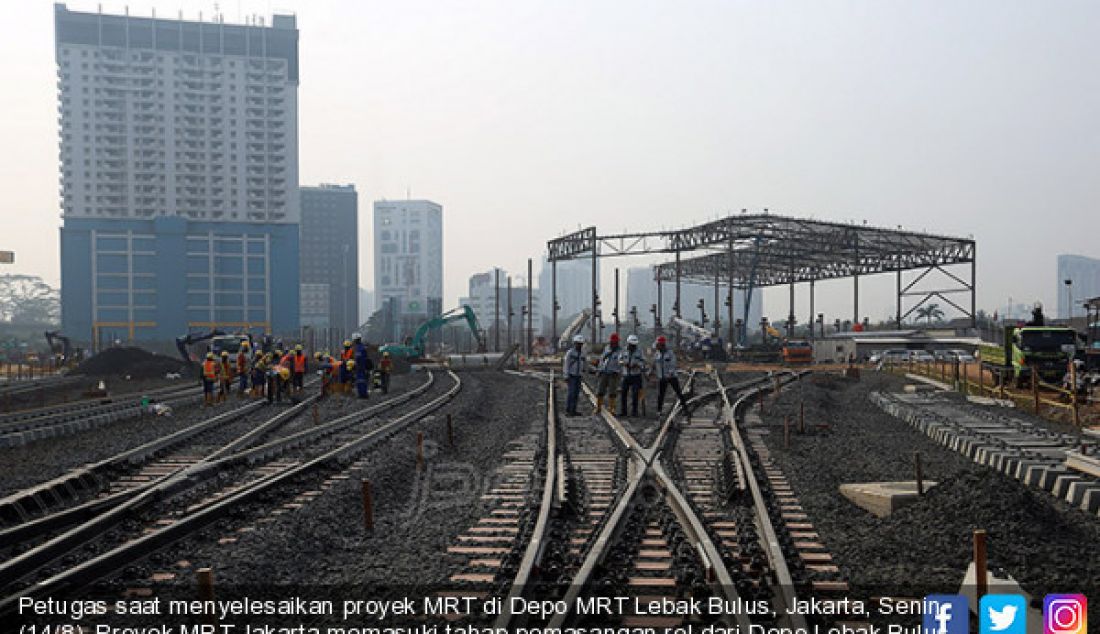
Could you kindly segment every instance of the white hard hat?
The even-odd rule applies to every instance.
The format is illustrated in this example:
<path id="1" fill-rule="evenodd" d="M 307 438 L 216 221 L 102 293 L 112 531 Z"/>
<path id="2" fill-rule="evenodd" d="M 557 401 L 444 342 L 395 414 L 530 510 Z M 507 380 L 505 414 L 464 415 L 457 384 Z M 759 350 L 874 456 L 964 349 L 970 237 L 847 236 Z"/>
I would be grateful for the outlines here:
<path id="1" fill-rule="evenodd" d="M 627 337 L 627 344 L 630 345 L 636 345 L 640 342 L 637 336 L 632 334 Z"/>
<path id="2" fill-rule="evenodd" d="M 352 339 L 355 340 L 360 340 L 362 339 L 362 335 L 360 333 L 356 332 L 352 334 Z"/>
<path id="3" fill-rule="evenodd" d="M 584 344 L 585 340 L 584 336 L 579 334 L 574 336 L 572 340 L 574 344 L 575 343 L 580 343 Z"/>

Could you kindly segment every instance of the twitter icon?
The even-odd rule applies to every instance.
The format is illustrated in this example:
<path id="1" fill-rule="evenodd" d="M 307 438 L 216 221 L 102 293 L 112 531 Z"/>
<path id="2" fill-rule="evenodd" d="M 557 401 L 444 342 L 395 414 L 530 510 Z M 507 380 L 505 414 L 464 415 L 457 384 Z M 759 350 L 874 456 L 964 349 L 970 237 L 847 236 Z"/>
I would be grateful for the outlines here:
<path id="1" fill-rule="evenodd" d="M 1027 606 L 1025 596 L 1013 594 L 990 594 L 982 597 L 980 602 L 979 619 L 979 634 L 1026 634 Z"/>

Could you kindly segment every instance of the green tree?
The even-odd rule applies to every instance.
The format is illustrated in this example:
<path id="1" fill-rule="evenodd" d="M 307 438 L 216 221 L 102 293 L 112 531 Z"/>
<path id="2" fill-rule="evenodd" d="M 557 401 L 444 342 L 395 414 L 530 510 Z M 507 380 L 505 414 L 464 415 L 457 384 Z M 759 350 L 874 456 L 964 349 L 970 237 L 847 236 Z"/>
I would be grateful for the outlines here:
<path id="1" fill-rule="evenodd" d="M 60 316 L 60 304 L 59 291 L 44 282 L 40 277 L 27 275 L 9 274 L 0 276 L 0 320 L 11 323 L 26 324 L 57 324 Z"/>
<path id="2" fill-rule="evenodd" d="M 938 321 L 944 317 L 944 311 L 940 308 L 938 304 L 932 303 L 917 309 L 916 313 L 917 319 L 926 319 L 929 325 L 931 325 L 933 321 Z"/>

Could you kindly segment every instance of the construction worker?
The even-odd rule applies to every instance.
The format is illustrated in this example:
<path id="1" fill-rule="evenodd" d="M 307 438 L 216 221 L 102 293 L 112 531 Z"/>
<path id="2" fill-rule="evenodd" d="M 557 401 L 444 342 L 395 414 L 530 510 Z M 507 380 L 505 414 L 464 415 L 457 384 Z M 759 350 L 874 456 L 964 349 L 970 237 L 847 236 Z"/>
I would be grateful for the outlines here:
<path id="1" fill-rule="evenodd" d="M 362 336 L 358 333 L 353 333 L 354 353 L 356 376 L 356 385 L 357 393 L 359 398 L 369 398 L 370 379 L 373 368 L 373 363 L 369 357 L 367 347 L 362 340 Z"/>
<path id="2" fill-rule="evenodd" d="M 293 359 L 293 387 L 296 392 L 300 392 L 304 390 L 304 379 L 305 375 L 308 370 L 308 358 L 304 353 L 303 346 L 299 343 L 295 348 L 295 353 Z"/>
<path id="3" fill-rule="evenodd" d="M 252 363 L 251 382 L 251 396 L 254 398 L 264 397 L 266 372 L 266 358 L 262 350 L 256 350 Z"/>
<path id="4" fill-rule="evenodd" d="M 351 397 L 351 386 L 355 379 L 355 368 L 356 364 L 354 359 L 349 359 L 343 363 L 345 370 L 343 385 L 343 391 L 347 396 Z"/>
<path id="5" fill-rule="evenodd" d="M 643 378 L 646 372 L 646 361 L 644 355 L 639 349 L 637 336 L 632 334 L 627 339 L 627 350 L 620 352 L 620 362 L 622 377 L 622 386 L 620 416 L 627 417 L 627 396 L 631 396 L 631 416 L 638 417 L 639 394 L 642 388 Z"/>
<path id="6" fill-rule="evenodd" d="M 284 393 L 288 394 L 292 378 L 291 364 L 293 364 L 292 355 L 288 354 L 282 358 L 286 360 L 286 364 L 281 361 L 273 366 L 268 370 L 269 381 L 267 398 L 269 402 L 280 402 Z"/>
<path id="7" fill-rule="evenodd" d="M 667 349 L 667 339 L 663 336 L 659 336 L 656 341 L 656 351 L 653 362 L 654 366 L 653 370 L 658 382 L 657 405 L 657 417 L 660 419 L 667 387 L 671 387 L 679 400 L 684 416 L 690 418 L 690 410 L 681 388 L 677 374 L 677 363 L 675 355 L 671 350 Z"/>
<path id="8" fill-rule="evenodd" d="M 219 366 L 216 360 L 213 352 L 208 352 L 202 366 L 202 375 L 204 399 L 204 407 L 213 406 L 215 401 L 215 386 L 218 380 Z"/>
<path id="9" fill-rule="evenodd" d="M 239 379 L 238 392 L 239 397 L 243 398 L 248 390 L 250 373 L 249 362 L 249 344 L 247 340 L 243 340 L 240 345 L 240 348 L 236 358 L 236 372 Z"/>
<path id="10" fill-rule="evenodd" d="M 389 352 L 387 351 L 382 354 L 379 365 L 379 370 L 381 381 L 381 390 L 384 395 L 388 393 L 389 384 L 393 366 L 393 362 Z"/>
<path id="11" fill-rule="evenodd" d="M 346 363 L 348 361 L 354 359 L 354 351 L 352 347 L 352 341 L 346 339 L 343 343 L 343 350 L 339 359 L 343 362 L 340 365 L 340 388 L 342 391 L 346 391 L 348 387 L 350 378 L 347 374 L 348 371 Z"/>
<path id="12" fill-rule="evenodd" d="M 566 354 L 563 361 L 563 374 L 566 380 L 567 387 L 566 406 L 566 415 L 571 416 L 578 416 L 577 409 L 578 399 L 581 387 L 582 374 L 584 367 L 584 359 L 583 355 L 584 337 L 578 334 L 573 337 L 573 346 Z"/>
<path id="13" fill-rule="evenodd" d="M 608 397 L 609 411 L 614 412 L 616 399 L 619 389 L 620 376 L 621 374 L 619 361 L 620 353 L 620 338 L 618 333 L 612 333 L 609 339 L 608 345 L 602 353 L 597 366 L 597 400 L 596 413 L 601 412 L 606 395 Z"/>
<path id="14" fill-rule="evenodd" d="M 220 389 L 218 395 L 218 402 L 226 400 L 231 389 L 233 374 L 233 366 L 228 351 L 222 351 L 220 357 Z"/>

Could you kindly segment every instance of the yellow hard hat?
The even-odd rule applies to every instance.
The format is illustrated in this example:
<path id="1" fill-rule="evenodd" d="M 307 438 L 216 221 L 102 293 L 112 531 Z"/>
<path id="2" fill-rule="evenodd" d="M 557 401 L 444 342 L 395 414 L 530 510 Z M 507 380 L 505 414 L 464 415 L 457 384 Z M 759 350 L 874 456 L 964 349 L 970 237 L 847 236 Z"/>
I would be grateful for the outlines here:
<path id="1" fill-rule="evenodd" d="M 350 347 L 351 347 L 352 344 L 350 340 L 344 340 L 343 345 L 345 348 Z"/>
<path id="2" fill-rule="evenodd" d="M 319 351 L 314 354 L 315 359 L 320 360 L 324 357 L 323 356 L 322 352 Z"/>
<path id="3" fill-rule="evenodd" d="M 297 351 L 301 351 L 303 350 L 303 346 L 301 344 L 297 344 L 295 347 L 296 352 Z"/>
<path id="4" fill-rule="evenodd" d="M 214 359 L 215 357 L 214 353 L 211 351 L 206 354 L 206 358 L 209 359 Z"/>
<path id="5" fill-rule="evenodd" d="M 346 363 L 348 369 L 350 369 L 354 368 L 355 364 L 354 360 L 349 359 Z"/>
<path id="6" fill-rule="evenodd" d="M 255 356 L 258 357 L 262 357 L 264 354 L 262 350 L 258 350 L 255 352 Z"/>
<path id="7" fill-rule="evenodd" d="M 228 351 L 222 351 L 221 354 L 222 357 L 226 357 L 226 359 L 229 355 Z"/>
<path id="8" fill-rule="evenodd" d="M 242 340 L 240 344 L 241 348 L 246 348 L 250 347 L 250 344 L 248 340 Z"/>
<path id="9" fill-rule="evenodd" d="M 387 351 L 383 353 L 383 357 L 390 357 L 390 352 Z"/>

